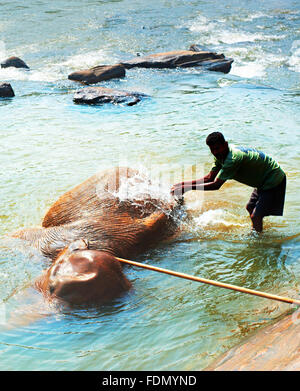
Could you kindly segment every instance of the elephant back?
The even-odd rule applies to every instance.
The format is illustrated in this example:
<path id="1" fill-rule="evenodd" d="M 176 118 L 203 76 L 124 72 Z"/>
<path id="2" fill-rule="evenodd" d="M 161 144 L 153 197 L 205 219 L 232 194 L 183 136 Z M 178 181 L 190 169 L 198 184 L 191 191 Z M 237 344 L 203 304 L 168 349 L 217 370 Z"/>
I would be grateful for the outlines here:
<path id="1" fill-rule="evenodd" d="M 46 228 L 68 224 L 82 220 L 103 220 L 120 218 L 122 215 L 125 220 L 128 217 L 135 220 L 142 219 L 149 216 L 158 209 L 167 213 L 172 210 L 170 204 L 159 199 L 152 198 L 149 194 L 137 200 L 120 199 L 119 192 L 121 184 L 133 178 L 137 181 L 143 182 L 148 181 L 147 178 L 143 178 L 137 170 L 125 167 L 118 167 L 109 169 L 97 173 L 61 196 L 50 208 L 43 219 L 42 226 Z"/>
<path id="2" fill-rule="evenodd" d="M 136 175 L 136 170 L 124 167 L 118 167 L 116 168 L 108 169 L 97 173 L 65 193 L 51 206 L 44 217 L 42 224 L 43 228 L 67 224 L 92 216 L 95 217 L 95 214 L 101 214 L 104 208 L 115 202 L 113 194 L 119 190 L 121 178 L 128 178 Z"/>

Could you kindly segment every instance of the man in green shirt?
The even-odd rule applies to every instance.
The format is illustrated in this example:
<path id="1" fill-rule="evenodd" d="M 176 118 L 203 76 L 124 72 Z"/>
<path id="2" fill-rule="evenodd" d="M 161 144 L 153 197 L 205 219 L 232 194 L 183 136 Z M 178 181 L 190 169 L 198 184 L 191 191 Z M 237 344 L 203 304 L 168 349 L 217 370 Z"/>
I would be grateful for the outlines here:
<path id="1" fill-rule="evenodd" d="M 264 153 L 253 148 L 248 148 L 230 145 L 225 140 L 223 134 L 219 132 L 214 132 L 206 137 L 206 142 L 215 158 L 213 167 L 207 175 L 197 180 L 180 182 L 172 186 L 171 193 L 178 197 L 182 196 L 185 192 L 192 190 L 217 190 L 224 184 L 226 180 L 232 179 L 255 188 L 246 207 L 251 217 L 253 229 L 260 233 L 263 228 L 263 217 L 270 215 L 282 215 L 283 211 L 286 185 L 286 177 L 284 172 L 276 161 Z"/>

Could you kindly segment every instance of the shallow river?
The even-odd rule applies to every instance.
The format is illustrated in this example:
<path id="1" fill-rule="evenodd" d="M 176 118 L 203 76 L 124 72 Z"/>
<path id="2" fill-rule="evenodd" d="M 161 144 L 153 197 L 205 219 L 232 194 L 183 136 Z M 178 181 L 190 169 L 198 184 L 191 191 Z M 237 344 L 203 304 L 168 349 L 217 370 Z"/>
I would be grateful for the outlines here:
<path id="1" fill-rule="evenodd" d="M 157 266 L 285 296 L 299 297 L 300 269 L 300 209 L 299 134 L 300 60 L 300 2 L 291 0 L 249 1 L 163 1 L 126 0 L 122 1 L 0 1 L 0 62 L 11 55 L 20 56 L 32 70 L 0 69 L 0 81 L 9 81 L 15 90 L 16 98 L 0 101 L 1 128 L 0 141 L 0 208 L 0 370 L 201 370 L 221 354 L 255 330 L 290 309 L 289 305 L 180 279 L 140 269 L 125 267 L 125 273 L 135 286 L 129 293 L 107 305 L 73 311 L 47 308 L 30 286 L 49 264 L 32 250 L 7 238 L 7 234 L 20 228 L 39 225 L 47 209 L 61 194 L 101 169 L 121 165 L 138 168 L 159 182 L 161 192 L 167 196 L 171 185 L 177 181 L 203 175 L 210 169 L 213 160 L 204 141 L 209 132 L 221 130 L 230 142 L 259 148 L 276 159 L 287 174 L 287 190 L 284 216 L 265 218 L 265 232 L 260 237 L 250 233 L 250 223 L 245 207 L 252 189 L 229 180 L 219 191 L 210 193 L 192 192 L 186 195 L 186 216 L 176 237 L 136 259 Z M 66 79 L 70 72 L 102 64 L 113 64 L 137 55 L 188 48 L 193 42 L 235 59 L 230 73 L 203 72 L 200 68 L 169 70 L 131 69 L 123 79 L 104 82 L 104 86 L 140 91 L 150 96 L 133 107 L 122 106 L 88 107 L 72 103 L 73 92 L 81 86 Z"/>

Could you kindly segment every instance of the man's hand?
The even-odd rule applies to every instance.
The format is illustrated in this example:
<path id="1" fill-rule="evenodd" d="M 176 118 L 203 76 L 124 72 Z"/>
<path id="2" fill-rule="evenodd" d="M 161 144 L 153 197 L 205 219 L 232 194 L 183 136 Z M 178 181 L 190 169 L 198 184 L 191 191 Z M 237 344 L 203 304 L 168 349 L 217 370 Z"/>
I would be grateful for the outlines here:
<path id="1" fill-rule="evenodd" d="M 171 187 L 171 194 L 176 197 L 181 198 L 182 198 L 182 197 L 184 193 L 184 187 L 182 182 L 175 184 Z"/>

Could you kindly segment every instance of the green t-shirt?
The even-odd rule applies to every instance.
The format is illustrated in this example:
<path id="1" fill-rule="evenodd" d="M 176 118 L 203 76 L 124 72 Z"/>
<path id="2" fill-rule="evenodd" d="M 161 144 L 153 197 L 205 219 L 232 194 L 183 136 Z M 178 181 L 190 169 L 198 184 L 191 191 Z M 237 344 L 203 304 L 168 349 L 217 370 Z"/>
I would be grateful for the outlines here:
<path id="1" fill-rule="evenodd" d="M 275 160 L 262 152 L 252 148 L 242 147 L 231 145 L 229 145 L 229 152 L 224 162 L 219 161 L 215 157 L 214 165 L 210 171 L 219 171 L 216 177 L 225 181 L 229 179 L 233 179 L 249 186 L 262 190 L 266 190 L 277 186 L 283 179 L 285 175 L 283 171 Z"/>

